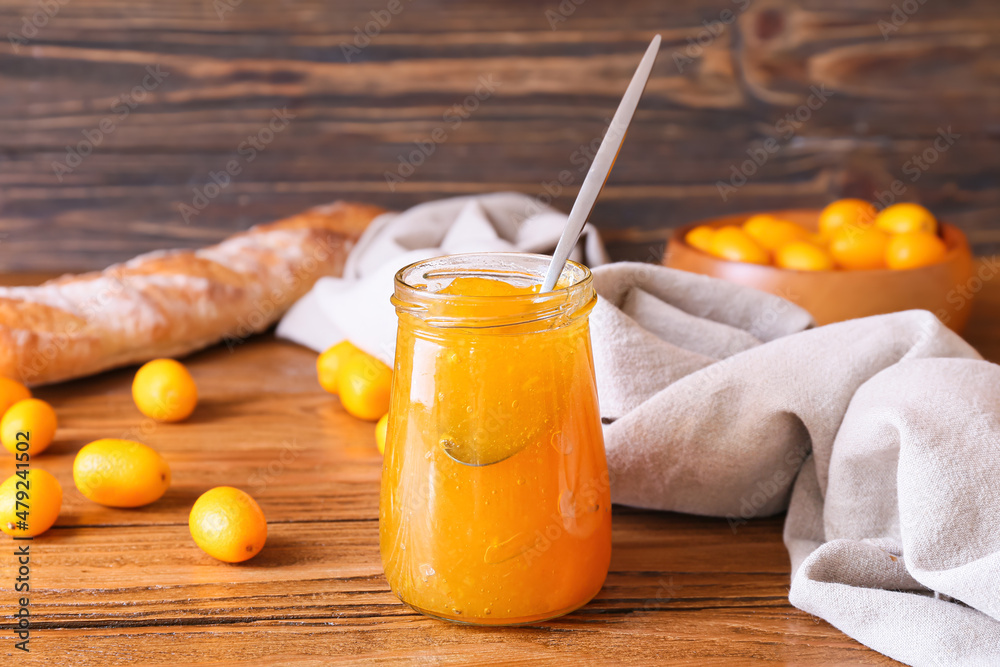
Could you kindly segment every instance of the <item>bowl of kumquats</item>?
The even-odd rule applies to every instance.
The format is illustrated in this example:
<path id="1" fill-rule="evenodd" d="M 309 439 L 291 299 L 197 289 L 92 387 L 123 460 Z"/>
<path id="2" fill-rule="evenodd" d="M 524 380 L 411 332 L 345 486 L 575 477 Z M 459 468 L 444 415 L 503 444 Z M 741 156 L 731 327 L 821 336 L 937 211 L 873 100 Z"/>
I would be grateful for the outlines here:
<path id="1" fill-rule="evenodd" d="M 968 285 L 973 273 L 973 260 L 966 237 L 956 226 L 939 222 L 929 210 L 917 204 L 898 203 L 878 211 L 871 203 L 858 199 L 839 199 L 821 210 L 797 209 L 735 215 L 696 223 L 674 231 L 663 262 L 670 267 L 716 277 L 782 296 L 808 310 L 820 325 L 854 318 L 912 309 L 929 309 L 954 331 L 961 332 L 969 317 L 972 295 Z"/>

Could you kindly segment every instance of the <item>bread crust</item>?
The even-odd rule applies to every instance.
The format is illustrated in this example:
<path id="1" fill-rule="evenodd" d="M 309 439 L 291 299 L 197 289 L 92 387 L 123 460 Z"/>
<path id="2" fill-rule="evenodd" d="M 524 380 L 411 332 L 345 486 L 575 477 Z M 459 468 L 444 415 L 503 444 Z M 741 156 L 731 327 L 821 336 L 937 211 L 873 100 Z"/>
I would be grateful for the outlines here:
<path id="1" fill-rule="evenodd" d="M 341 274 L 348 253 L 368 223 L 385 209 L 360 203 L 334 202 L 273 223 L 259 225 L 207 248 L 151 252 L 98 272 L 64 276 L 34 287 L 0 287 L 0 374 L 33 385 L 53 383 L 159 357 L 178 357 L 228 338 L 239 340 L 268 328 L 322 276 Z"/>

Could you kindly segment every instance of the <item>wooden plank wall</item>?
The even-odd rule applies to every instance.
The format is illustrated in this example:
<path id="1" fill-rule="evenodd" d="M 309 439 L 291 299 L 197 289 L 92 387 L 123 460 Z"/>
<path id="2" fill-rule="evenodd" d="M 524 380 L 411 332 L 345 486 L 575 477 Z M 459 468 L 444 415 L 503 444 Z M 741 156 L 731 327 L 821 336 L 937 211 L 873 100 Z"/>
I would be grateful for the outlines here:
<path id="1" fill-rule="evenodd" d="M 443 196 L 509 189 L 542 196 L 563 170 L 570 174 L 554 205 L 568 210 L 586 162 L 587 145 L 600 135 L 645 45 L 656 31 L 664 34 L 663 50 L 616 168 L 593 218 L 606 232 L 616 255 L 652 260 L 667 228 L 707 216 L 774 207 L 819 206 L 840 195 L 872 196 L 900 178 L 905 199 L 920 201 L 966 229 L 981 254 L 999 250 L 1000 6 L 995 0 L 570 0 L 285 0 L 0 0 L 0 270 L 93 269 L 159 247 L 203 245 L 250 225 L 337 198 L 357 198 L 396 208 Z M 233 160 L 240 173 L 201 201 L 195 195 Z M 415 141 L 435 148 L 411 173 L 399 165 L 416 149 Z M 762 165 L 745 164 L 770 136 L 776 140 Z M 753 172 L 741 187 L 719 193 L 734 171 Z M 292 116 L 266 132 L 277 108 Z M 387 183 L 386 172 L 405 175 L 402 182 Z M 243 142 L 258 136 L 259 150 Z"/>

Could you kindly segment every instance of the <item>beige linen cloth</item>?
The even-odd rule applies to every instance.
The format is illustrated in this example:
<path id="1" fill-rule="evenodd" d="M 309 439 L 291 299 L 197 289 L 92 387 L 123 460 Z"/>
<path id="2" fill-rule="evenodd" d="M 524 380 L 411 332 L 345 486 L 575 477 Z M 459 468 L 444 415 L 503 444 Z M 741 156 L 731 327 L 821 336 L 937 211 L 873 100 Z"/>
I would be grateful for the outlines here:
<path id="1" fill-rule="evenodd" d="M 614 502 L 648 508 L 727 517 L 733 529 L 754 518 L 788 510 L 784 537 L 792 562 L 791 602 L 880 652 L 911 665 L 999 665 L 1000 656 L 1000 366 L 987 362 L 928 311 L 909 311 L 812 328 L 808 313 L 777 297 L 702 276 L 641 264 L 615 263 L 593 270 L 600 298 L 591 318 L 598 386 L 605 431 Z"/>

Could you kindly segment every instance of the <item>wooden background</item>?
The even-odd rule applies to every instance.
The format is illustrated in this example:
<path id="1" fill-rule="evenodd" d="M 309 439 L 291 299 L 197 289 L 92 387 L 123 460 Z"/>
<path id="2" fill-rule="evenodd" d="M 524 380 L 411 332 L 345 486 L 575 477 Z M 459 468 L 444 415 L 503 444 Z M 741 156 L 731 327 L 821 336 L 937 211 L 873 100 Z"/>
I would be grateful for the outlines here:
<path id="1" fill-rule="evenodd" d="M 356 198 L 396 208 L 450 195 L 509 189 L 537 195 L 565 169 L 574 177 L 554 204 L 567 210 L 581 178 L 579 148 L 600 135 L 646 43 L 656 31 L 664 35 L 663 49 L 632 129 L 593 219 L 605 230 L 615 255 L 654 260 L 666 228 L 707 216 L 755 209 L 820 205 L 840 195 L 872 196 L 900 177 L 907 187 L 903 198 L 920 201 L 966 229 L 980 254 L 1000 249 L 1000 189 L 996 188 L 1000 97 L 1000 5 L 994 0 L 613 0 L 399 0 L 400 13 L 387 12 L 396 0 L 126 0 L 0 0 L 0 271 L 97 268 L 153 248 L 203 245 L 242 228 L 336 198 Z M 772 135 L 782 147 L 725 202 L 715 185 L 747 158 L 746 151 Z M 231 159 L 243 160 L 241 173 L 187 223 L 179 209 Z M 390 190 L 383 175 L 440 127 L 447 137 L 405 182 Z M 295 117 L 250 163 L 238 154 L 240 143 L 266 126 L 273 109 L 286 107 Z M 813 85 L 835 93 L 790 136 L 777 123 L 805 102 Z M 124 119 L 113 110 L 146 75 L 147 65 L 169 73 Z M 473 93 L 481 76 L 500 83 L 458 127 L 442 116 Z M 961 136 L 925 170 L 906 170 L 912 156 L 931 149 L 941 127 Z M 71 172 L 57 175 L 52 163 L 67 161 L 67 147 L 85 141 L 85 131 L 101 141 Z M 347 61 L 344 49 L 366 25 L 376 35 Z M 379 27 L 371 12 L 392 18 Z"/>

